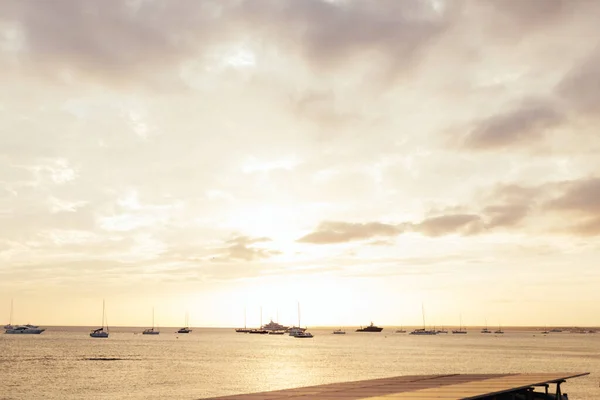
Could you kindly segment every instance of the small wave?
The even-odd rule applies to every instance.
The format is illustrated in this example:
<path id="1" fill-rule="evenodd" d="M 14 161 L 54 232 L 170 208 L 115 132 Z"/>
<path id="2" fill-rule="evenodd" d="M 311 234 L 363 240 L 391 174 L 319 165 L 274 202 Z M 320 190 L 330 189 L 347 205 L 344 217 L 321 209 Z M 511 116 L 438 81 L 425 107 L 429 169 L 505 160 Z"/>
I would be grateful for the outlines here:
<path id="1" fill-rule="evenodd" d="M 85 360 L 92 361 L 113 361 L 126 360 L 122 358 L 103 357 L 91 357 L 89 358 L 85 358 Z"/>

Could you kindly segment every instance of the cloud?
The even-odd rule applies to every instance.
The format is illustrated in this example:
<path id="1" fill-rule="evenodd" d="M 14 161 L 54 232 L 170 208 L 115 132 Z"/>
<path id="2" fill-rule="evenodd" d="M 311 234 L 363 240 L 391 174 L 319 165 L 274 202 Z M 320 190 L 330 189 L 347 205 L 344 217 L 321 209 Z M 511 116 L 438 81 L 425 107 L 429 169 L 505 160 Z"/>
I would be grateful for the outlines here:
<path id="1" fill-rule="evenodd" d="M 410 1 L 399 3 L 393 0 L 382 0 L 367 2 L 309 0 L 303 1 L 273 1 L 245 1 L 240 9 L 242 19 L 258 24 L 275 40 L 280 40 L 292 48 L 297 46 L 304 57 L 319 66 L 340 65 L 358 57 L 370 56 L 379 61 L 386 61 L 405 64 L 413 59 L 419 50 L 444 30 L 446 21 L 444 11 L 436 10 L 430 2 Z"/>
<path id="2" fill-rule="evenodd" d="M 494 188 L 486 197 L 490 204 L 483 208 L 483 213 L 488 221 L 485 228 L 491 229 L 499 227 L 512 228 L 527 220 L 535 224 L 546 221 L 548 230 L 565 234 L 592 236 L 600 233 L 597 217 L 600 213 L 600 178 L 593 177 L 568 181 L 552 181 L 537 185 L 527 186 L 514 184 L 510 185 L 500 185 Z"/>
<path id="3" fill-rule="evenodd" d="M 240 61 L 226 51 L 230 46 L 248 45 L 246 64 L 253 66 L 256 58 L 269 53 L 270 49 L 318 68 L 347 68 L 350 62 L 372 67 L 379 66 L 375 73 L 393 75 L 411 65 L 427 46 L 447 28 L 448 20 L 445 10 L 436 9 L 429 2 L 414 0 L 399 3 L 392 0 L 361 2 L 310 0 L 214 1 L 159 0 L 147 1 L 108 0 L 100 4 L 94 1 L 57 0 L 50 3 L 27 0 L 8 0 L 0 4 L 0 19 L 13 23 L 17 32 L 10 34 L 22 39 L 10 45 L 17 48 L 20 67 L 29 67 L 46 74 L 52 67 L 55 75 L 81 74 L 123 84 L 133 80 L 143 84 L 167 69 L 175 79 L 182 63 L 191 61 L 209 65 L 217 58 L 229 57 L 230 66 Z"/>
<path id="4" fill-rule="evenodd" d="M 212 261 L 220 262 L 239 261 L 257 261 L 269 258 L 282 253 L 280 251 L 256 247 L 253 245 L 260 243 L 270 242 L 272 240 L 266 237 L 252 238 L 245 236 L 238 236 L 226 241 L 226 246 L 221 249 L 215 256 L 211 257 Z"/>
<path id="5" fill-rule="evenodd" d="M 296 241 L 303 243 L 320 244 L 335 244 L 379 238 L 392 238 L 405 232 L 410 231 L 418 232 L 426 236 L 440 236 L 457 233 L 465 235 L 479 233 L 483 230 L 483 224 L 480 216 L 471 214 L 450 214 L 425 219 L 418 223 L 405 222 L 398 224 L 390 224 L 378 222 L 358 223 L 331 221 L 322 222 L 315 231 L 307 234 Z M 375 240 L 367 243 L 371 245 L 381 245 L 390 244 L 388 240 Z"/>
<path id="6" fill-rule="evenodd" d="M 331 221 L 325 221 L 320 224 L 315 231 L 307 234 L 296 241 L 303 243 L 322 244 L 333 244 L 364 240 L 379 237 L 392 237 L 402 233 L 406 228 L 402 225 L 394 225 L 377 222 L 361 223 L 354 223 Z"/>
<path id="7" fill-rule="evenodd" d="M 493 115 L 477 122 L 463 140 L 464 147 L 475 150 L 495 150 L 503 148 L 516 147 L 538 143 L 550 129 L 560 125 L 564 120 L 564 116 L 550 103 L 533 100 L 523 102 L 521 106 L 504 113 Z"/>
<path id="8" fill-rule="evenodd" d="M 568 231 L 582 236 L 600 236 L 600 220 L 599 216 L 594 218 L 590 218 L 581 223 L 568 227 Z"/>
<path id="9" fill-rule="evenodd" d="M 489 222 L 485 226 L 489 228 L 504 227 L 508 227 L 516 225 L 527 217 L 530 210 L 530 206 L 523 204 L 510 204 L 506 205 L 493 205 L 485 207 L 483 211 L 485 215 L 489 218 Z"/>
<path id="10" fill-rule="evenodd" d="M 600 213 L 600 178 L 589 178 L 570 182 L 560 186 L 564 186 L 564 192 L 559 196 L 548 203 L 547 206 L 550 209 L 562 211 L 572 211 L 593 216 Z"/>
<path id="11" fill-rule="evenodd" d="M 452 214 L 428 218 L 413 226 L 414 230 L 428 236 L 440 236 L 457 233 L 467 235 L 481 232 L 483 228 L 483 224 L 480 216 L 472 214 Z"/>
<path id="12" fill-rule="evenodd" d="M 598 112 L 600 109 L 600 43 L 594 50 L 569 72 L 563 78 L 556 88 L 557 95 L 564 99 L 576 110 L 580 112 L 589 114 Z"/>
<path id="13" fill-rule="evenodd" d="M 218 2 L 206 1 L 199 2 L 181 1 L 136 1 L 109 0 L 101 4 L 90 0 L 75 1 L 69 0 L 58 0 L 51 3 L 39 3 L 27 0 L 2 2 L 0 16 L 16 22 L 24 41 L 22 62 L 37 69 L 53 67 L 58 71 L 65 69 L 95 75 L 108 75 L 114 80 L 126 80 L 138 75 L 142 80 L 147 73 L 184 60 L 203 48 L 212 36 L 212 31 L 218 28 Z"/>

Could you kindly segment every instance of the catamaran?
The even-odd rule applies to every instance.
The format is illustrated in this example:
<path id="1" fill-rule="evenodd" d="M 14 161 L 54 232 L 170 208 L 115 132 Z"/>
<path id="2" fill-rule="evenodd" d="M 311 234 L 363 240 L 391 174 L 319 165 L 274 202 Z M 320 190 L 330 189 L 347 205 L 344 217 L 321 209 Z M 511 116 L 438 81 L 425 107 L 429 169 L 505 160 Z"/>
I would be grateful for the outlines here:
<path id="1" fill-rule="evenodd" d="M 152 328 L 145 329 L 142 333 L 142 334 L 147 335 L 156 335 L 160 334 L 160 331 L 157 329 L 155 329 L 154 312 L 154 307 L 153 309 Z"/>
<path id="2" fill-rule="evenodd" d="M 95 338 L 107 338 L 109 337 L 109 333 L 108 324 L 106 324 L 106 330 L 104 329 L 106 320 L 105 315 L 105 302 L 103 299 L 103 304 L 102 323 L 102 327 L 94 330 L 90 333 L 90 337 Z"/>

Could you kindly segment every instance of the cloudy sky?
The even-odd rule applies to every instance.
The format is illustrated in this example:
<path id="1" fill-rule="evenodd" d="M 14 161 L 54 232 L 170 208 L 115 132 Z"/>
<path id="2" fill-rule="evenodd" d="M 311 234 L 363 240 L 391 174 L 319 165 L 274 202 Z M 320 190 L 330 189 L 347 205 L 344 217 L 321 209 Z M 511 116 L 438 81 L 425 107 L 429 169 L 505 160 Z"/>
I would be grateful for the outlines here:
<path id="1" fill-rule="evenodd" d="M 600 283 L 600 26 L 600 2 L 580 0 L 536 0 L 483 2 L 475 0 L 336 1 L 320 0 L 108 0 L 2 0 L 0 4 L 0 321 L 8 320 L 12 298 L 15 323 L 90 325 L 100 323 L 103 297 L 110 325 L 149 325 L 154 305 L 159 325 L 182 325 L 187 310 L 194 326 L 243 326 L 245 308 L 249 326 L 272 317 L 286 323 L 296 322 L 298 301 L 302 308 L 302 325 L 421 324 L 421 304 L 428 324 L 447 325 L 463 323 L 473 325 L 598 325 Z"/>

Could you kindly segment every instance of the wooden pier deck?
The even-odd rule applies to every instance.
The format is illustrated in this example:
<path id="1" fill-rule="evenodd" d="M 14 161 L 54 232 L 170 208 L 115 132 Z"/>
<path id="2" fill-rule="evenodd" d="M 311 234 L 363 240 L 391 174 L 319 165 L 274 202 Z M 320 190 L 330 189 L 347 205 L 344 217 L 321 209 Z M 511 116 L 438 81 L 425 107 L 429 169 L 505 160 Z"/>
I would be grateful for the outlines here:
<path id="1" fill-rule="evenodd" d="M 568 379 L 590 374 L 588 373 L 531 373 L 529 374 L 467 374 L 402 376 L 396 377 L 350 382 L 328 384 L 267 392 L 217 397 L 212 399 L 229 400 L 297 400 L 315 399 L 326 400 L 347 400 L 370 399 L 386 400 L 405 399 L 425 400 L 494 399 L 515 399 L 514 395 L 521 394 L 523 399 L 536 399 L 532 393 L 548 393 L 549 384 L 555 384 L 557 389 L 551 393 L 562 394 L 560 385 Z M 563 398 L 553 396 L 544 398 Z M 542 391 L 533 392 L 535 388 Z"/>

